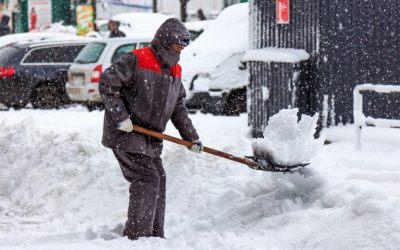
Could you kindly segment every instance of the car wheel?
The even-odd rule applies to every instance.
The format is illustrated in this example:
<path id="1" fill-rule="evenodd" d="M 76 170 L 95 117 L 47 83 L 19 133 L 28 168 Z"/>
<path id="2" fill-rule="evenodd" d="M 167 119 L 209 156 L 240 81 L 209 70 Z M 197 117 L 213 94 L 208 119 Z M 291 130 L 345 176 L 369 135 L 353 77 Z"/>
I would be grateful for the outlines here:
<path id="1" fill-rule="evenodd" d="M 32 95 L 31 101 L 33 108 L 49 109 L 62 107 L 61 106 L 65 103 L 64 98 L 64 94 L 63 96 L 62 91 L 56 84 L 48 83 L 42 83 L 35 88 Z"/>

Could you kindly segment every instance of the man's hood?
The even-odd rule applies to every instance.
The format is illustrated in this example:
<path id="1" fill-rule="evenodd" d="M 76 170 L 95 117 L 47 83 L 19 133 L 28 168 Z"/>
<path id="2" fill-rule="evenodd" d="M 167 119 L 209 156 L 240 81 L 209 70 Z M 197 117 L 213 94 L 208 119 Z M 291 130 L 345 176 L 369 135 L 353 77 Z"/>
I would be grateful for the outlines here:
<path id="1" fill-rule="evenodd" d="M 171 66 L 175 65 L 179 60 L 179 53 L 172 51 L 171 47 L 173 43 L 180 44 L 185 40 L 189 40 L 190 36 L 188 30 L 182 22 L 175 18 L 170 18 L 165 21 L 159 28 L 156 33 L 153 39 L 151 44 L 158 58 L 162 64 L 167 64 Z"/>

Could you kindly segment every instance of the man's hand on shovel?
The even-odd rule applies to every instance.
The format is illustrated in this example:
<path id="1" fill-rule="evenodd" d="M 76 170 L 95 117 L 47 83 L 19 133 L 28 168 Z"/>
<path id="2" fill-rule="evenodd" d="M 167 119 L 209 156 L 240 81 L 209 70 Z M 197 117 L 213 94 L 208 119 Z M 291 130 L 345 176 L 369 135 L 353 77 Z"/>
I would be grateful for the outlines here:
<path id="1" fill-rule="evenodd" d="M 190 150 L 196 153 L 200 153 L 204 151 L 203 150 L 204 147 L 201 141 L 199 140 L 195 140 L 191 142 L 194 144 L 190 147 L 189 146 L 189 150 Z"/>

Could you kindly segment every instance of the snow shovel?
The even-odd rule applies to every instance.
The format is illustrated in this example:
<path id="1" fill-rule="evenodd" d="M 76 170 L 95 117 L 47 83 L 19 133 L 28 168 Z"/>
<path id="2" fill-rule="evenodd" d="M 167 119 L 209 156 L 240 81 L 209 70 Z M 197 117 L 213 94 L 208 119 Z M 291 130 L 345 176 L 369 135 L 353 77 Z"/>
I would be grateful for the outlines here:
<path id="1" fill-rule="evenodd" d="M 291 172 L 296 171 L 300 169 L 309 164 L 310 163 L 306 163 L 288 166 L 279 164 L 272 161 L 271 159 L 258 156 L 246 156 L 246 158 L 242 158 L 220 151 L 208 147 L 204 147 L 202 152 L 204 152 L 230 160 L 241 163 L 246 165 L 250 168 L 255 170 L 259 170 L 273 172 Z M 193 143 L 168 135 L 164 134 L 151 130 L 135 125 L 133 125 L 133 131 L 134 131 L 156 138 L 165 140 L 188 147 L 192 147 Z"/>

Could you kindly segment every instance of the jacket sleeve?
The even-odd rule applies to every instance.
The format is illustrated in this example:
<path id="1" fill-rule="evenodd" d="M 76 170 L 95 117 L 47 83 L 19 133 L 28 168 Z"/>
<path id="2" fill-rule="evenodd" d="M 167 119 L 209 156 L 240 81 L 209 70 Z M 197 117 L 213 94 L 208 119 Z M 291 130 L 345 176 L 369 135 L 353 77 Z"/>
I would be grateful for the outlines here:
<path id="1" fill-rule="evenodd" d="M 106 110 L 110 115 L 112 120 L 117 123 L 121 122 L 129 118 L 129 115 L 122 99 L 121 94 L 121 88 L 132 80 L 136 66 L 137 60 L 136 56 L 132 53 L 127 53 L 121 57 L 121 59 L 116 62 L 103 72 L 100 79 L 99 86 L 99 91 L 101 95 L 102 101 L 104 105 Z"/>
<path id="2" fill-rule="evenodd" d="M 196 130 L 193 125 L 191 120 L 188 116 L 188 109 L 186 108 L 185 101 L 186 93 L 184 88 L 182 84 L 181 83 L 181 88 L 179 97 L 176 106 L 172 115 L 171 120 L 176 129 L 178 130 L 180 134 L 183 139 L 189 141 L 193 141 L 199 139 L 199 137 Z"/>

